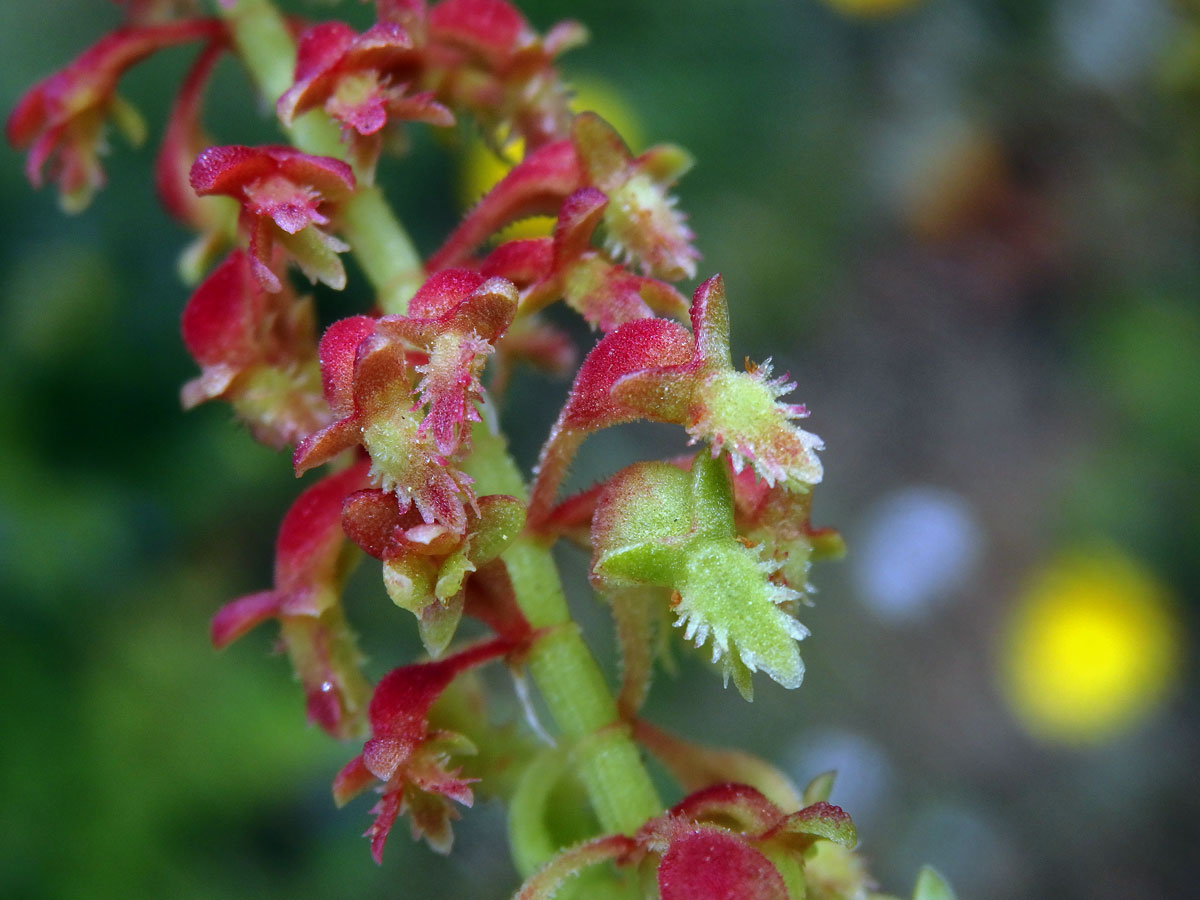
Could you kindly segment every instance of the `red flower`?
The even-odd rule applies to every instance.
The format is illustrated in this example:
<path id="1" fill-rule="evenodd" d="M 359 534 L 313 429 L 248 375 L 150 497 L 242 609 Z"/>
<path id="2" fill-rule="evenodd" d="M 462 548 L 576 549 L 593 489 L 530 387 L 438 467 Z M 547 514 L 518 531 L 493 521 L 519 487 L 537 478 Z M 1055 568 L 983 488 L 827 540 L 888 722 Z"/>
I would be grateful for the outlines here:
<path id="1" fill-rule="evenodd" d="M 186 409 L 216 397 L 228 400 L 258 440 L 276 449 L 296 442 L 327 424 L 330 417 L 321 388 L 311 299 L 297 299 L 288 286 L 273 295 L 262 288 L 244 251 L 236 250 L 196 289 L 182 315 L 182 334 L 189 351 L 202 368 L 201 376 L 185 384 L 181 395 Z"/>
<path id="2" fill-rule="evenodd" d="M 644 274 L 670 282 L 694 275 L 698 254 L 691 244 L 693 237 L 668 190 L 691 166 L 691 156 L 675 145 L 659 145 L 634 158 L 618 134 L 602 119 L 591 112 L 578 114 L 572 122 L 570 139 L 551 143 L 526 156 L 474 208 L 428 262 L 432 269 L 464 264 L 478 247 L 503 227 L 523 217 L 540 214 L 568 216 L 564 226 L 578 253 L 584 252 L 592 230 L 602 222 L 609 262 L 636 262 Z M 572 194 L 576 200 L 561 213 L 560 208 Z M 593 192 L 576 194 L 582 188 L 592 188 Z"/>
<path id="3" fill-rule="evenodd" d="M 49 166 L 50 176 L 58 186 L 63 207 L 71 213 L 83 209 L 106 179 L 98 158 L 104 147 L 104 129 L 110 117 L 130 142 L 137 145 L 144 138 L 145 126 L 136 110 L 114 92 L 118 79 L 132 66 L 164 47 L 206 38 L 214 39 L 224 35 L 223 26 L 214 19 L 192 19 L 164 25 L 120 28 L 108 34 L 64 68 L 33 86 L 19 101 L 6 122 L 6 138 L 17 149 L 29 148 L 25 174 L 36 188 L 43 185 L 43 171 Z"/>
<path id="4" fill-rule="evenodd" d="M 447 105 L 473 113 L 492 142 L 501 146 L 511 135 L 521 135 L 531 150 L 564 135 L 570 120 L 567 95 L 553 66 L 554 57 L 586 40 L 586 30 L 577 22 L 567 21 L 554 26 L 543 38 L 537 34 L 514 6 L 504 0 L 444 0 L 434 6 L 427 16 L 426 81 Z"/>
<path id="5" fill-rule="evenodd" d="M 371 812 L 377 817 L 365 835 L 370 839 L 372 856 L 380 863 L 384 845 L 397 816 L 406 811 L 411 817 L 414 838 L 424 837 L 431 847 L 443 853 L 449 852 L 453 837 L 450 824 L 457 815 L 448 800 L 470 807 L 474 801 L 469 778 L 463 778 L 457 769 L 448 769 L 449 754 L 475 753 L 475 747 L 462 734 L 433 728 L 429 721 L 430 708 L 455 677 L 473 667 L 504 655 L 511 648 L 505 640 L 495 639 L 467 649 L 439 661 L 410 665 L 393 670 L 380 681 L 369 704 L 370 739 L 364 744 L 362 753 L 345 766 L 334 779 L 333 794 L 340 807 L 378 780 L 382 797 Z"/>
<path id="6" fill-rule="evenodd" d="M 693 793 L 664 814 L 649 821 L 634 836 L 612 835 L 592 839 L 562 852 L 526 881 L 516 900 L 549 900 L 563 882 L 589 866 L 608 860 L 629 868 L 648 859 L 654 863 L 659 894 L 665 900 L 787 900 L 790 894 L 773 858 L 803 866 L 808 849 L 819 839 L 852 848 L 858 839 L 852 821 L 841 809 L 820 800 L 789 816 L 750 786 L 724 783 Z"/>
<path id="7" fill-rule="evenodd" d="M 522 286 L 521 307 L 523 314 L 533 313 L 561 297 L 584 317 L 591 326 L 606 333 L 627 322 L 659 315 L 686 317 L 688 307 L 683 297 L 667 283 L 630 272 L 623 266 L 611 262 L 591 246 L 592 236 L 610 202 L 604 193 L 596 188 L 586 187 L 573 192 L 561 205 L 553 237 L 510 241 L 501 245 L 480 264 L 483 274 L 506 277 Z"/>
<path id="8" fill-rule="evenodd" d="M 361 733 L 363 708 L 368 687 L 359 669 L 360 660 L 352 633 L 346 624 L 340 601 L 341 584 L 346 574 L 341 514 L 344 497 L 366 485 L 366 461 L 319 481 L 299 496 L 284 518 L 277 538 L 274 589 L 246 596 L 225 605 L 213 619 L 211 631 L 214 646 L 222 648 L 270 617 L 279 619 L 282 639 L 304 688 L 309 719 L 336 737 L 350 737 Z"/>
<path id="9" fill-rule="evenodd" d="M 345 533 L 366 552 L 382 560 L 385 589 L 395 604 L 417 616 L 420 636 L 429 655 L 439 657 L 451 640 L 468 602 L 468 578 L 496 559 L 520 531 L 524 522 L 524 504 L 508 495 L 488 495 L 480 498 L 472 509 L 467 510 L 467 523 L 463 533 L 456 533 L 444 525 L 426 522 L 414 507 L 403 508 L 397 496 L 374 488 L 350 495 L 343 505 L 342 522 Z"/>
<path id="10" fill-rule="evenodd" d="M 277 240 L 311 280 L 321 281 L 339 290 L 345 286 L 345 271 L 337 254 L 349 247 L 317 226 L 329 225 L 328 209 L 356 189 L 355 178 L 349 166 L 337 159 L 309 155 L 288 146 L 231 146 L 210 147 L 201 153 L 191 168 L 189 180 L 197 195 L 227 195 L 241 203 L 241 226 L 249 234 L 249 248 L 256 275 L 268 291 L 281 291 L 282 284 L 270 267 L 272 248 Z"/>
<path id="11" fill-rule="evenodd" d="M 377 320 L 360 316 L 334 323 L 321 340 L 320 354 L 326 397 L 338 419 L 297 446 L 294 462 L 298 473 L 325 462 L 345 449 L 362 443 L 372 460 L 372 475 L 377 485 L 398 496 L 402 510 L 415 503 L 425 522 L 442 524 L 460 536 L 467 528 L 466 502 L 474 502 L 470 478 L 452 463 L 466 448 L 466 423 L 479 420 L 474 404 L 479 394 L 478 372 L 491 346 L 508 325 L 516 305 L 516 289 L 501 279 L 489 279 L 463 270 L 449 270 L 432 277 L 410 302 L 411 316 L 390 316 Z M 415 375 L 425 376 L 414 387 Z"/>
<path id="12" fill-rule="evenodd" d="M 691 311 L 693 334 L 672 321 L 644 318 L 621 326 L 601 340 L 582 364 L 569 398 L 541 454 L 529 511 L 530 523 L 539 525 L 548 513 L 566 468 L 582 440 L 594 430 L 640 419 L 684 426 L 693 441 L 706 441 L 714 454 L 728 450 L 735 474 L 748 462 L 762 480 L 802 492 L 822 479 L 822 467 L 815 454 L 822 446 L 819 438 L 797 427 L 792 420 L 808 414 L 803 406 L 777 402 L 795 386 L 784 379 L 770 379 L 769 364 L 737 373 L 730 358 L 728 313 L 722 278 L 713 276 L 695 291 Z"/>
<path id="13" fill-rule="evenodd" d="M 327 22 L 310 27 L 300 38 L 294 85 L 281 96 L 277 104 L 278 117 L 288 126 L 297 115 L 319 106 L 342 124 L 343 135 L 362 171 L 372 171 L 382 145 L 382 129 L 391 120 L 420 121 L 443 127 L 454 125 L 454 115 L 428 93 L 408 94 L 409 87 L 420 75 L 420 56 L 407 32 L 398 24 L 381 21 L 360 36 L 342 22 Z"/>

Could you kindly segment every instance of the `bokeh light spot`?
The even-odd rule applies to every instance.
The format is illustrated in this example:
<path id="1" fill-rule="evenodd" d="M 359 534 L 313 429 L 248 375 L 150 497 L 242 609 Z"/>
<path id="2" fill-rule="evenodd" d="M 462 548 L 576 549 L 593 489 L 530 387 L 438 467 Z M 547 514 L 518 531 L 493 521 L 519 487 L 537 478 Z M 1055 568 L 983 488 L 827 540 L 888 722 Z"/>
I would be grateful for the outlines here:
<path id="1" fill-rule="evenodd" d="M 959 495 L 948 489 L 930 486 L 909 486 L 886 496 L 870 509 L 860 533 L 851 536 L 853 576 L 859 599 L 880 619 L 890 624 L 919 621 L 956 596 L 975 572 L 983 552 L 984 534 L 972 510 Z"/>
<path id="2" fill-rule="evenodd" d="M 1131 728 L 1160 702 L 1178 672 L 1180 645 L 1179 625 L 1171 611 L 1169 593 L 1150 572 L 1114 548 L 1066 553 L 1036 572 L 1009 615 L 1000 661 L 1003 690 L 1019 722 L 1036 738 L 1078 744 L 1103 741 Z"/>

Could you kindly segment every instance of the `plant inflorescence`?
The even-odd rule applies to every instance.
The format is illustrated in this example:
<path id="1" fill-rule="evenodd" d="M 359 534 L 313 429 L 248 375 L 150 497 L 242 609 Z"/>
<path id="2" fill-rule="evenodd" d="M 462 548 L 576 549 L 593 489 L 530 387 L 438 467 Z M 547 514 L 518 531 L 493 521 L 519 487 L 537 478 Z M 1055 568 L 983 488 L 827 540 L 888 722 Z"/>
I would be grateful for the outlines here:
<path id="1" fill-rule="evenodd" d="M 811 561 L 841 552 L 837 533 L 809 526 L 811 492 L 822 476 L 819 439 L 799 426 L 805 407 L 784 400 L 796 386 L 762 364 L 733 365 L 726 287 L 718 274 L 703 280 L 689 298 L 677 285 L 696 277 L 699 254 L 671 190 L 692 163 L 682 148 L 664 144 L 635 155 L 611 124 L 592 112 L 573 112 L 555 59 L 586 36 L 581 25 L 566 21 L 539 35 L 507 0 L 376 0 L 374 24 L 360 33 L 344 22 L 286 19 L 270 0 L 218 2 L 211 17 L 188 0 L 131 0 L 126 23 L 27 92 L 7 121 L 9 142 L 29 150 L 27 172 L 35 186 L 52 179 L 67 210 L 81 210 L 105 180 L 100 157 L 108 124 L 139 141 L 146 126 L 115 89 L 128 68 L 168 46 L 200 45 L 167 121 L 153 176 L 166 210 L 197 233 L 181 270 L 197 284 L 182 314 L 182 334 L 200 373 L 182 388 L 184 406 L 225 400 L 258 441 L 291 452 L 295 472 L 319 471 L 281 520 L 271 588 L 228 602 L 212 620 L 212 641 L 219 648 L 272 619 L 303 687 L 308 719 L 335 737 L 362 745 L 332 782 L 338 805 L 371 788 L 380 794 L 366 837 L 377 862 L 398 818 L 437 851 L 450 851 L 452 822 L 480 791 L 504 795 L 510 806 L 511 852 L 526 881 L 518 897 L 829 898 L 866 897 L 870 888 L 848 814 L 829 803 L 829 773 L 798 792 L 781 772 L 746 753 L 694 745 L 642 716 L 652 677 L 677 638 L 701 650 L 748 700 L 756 672 L 796 689 L 805 671 L 798 650 Z M 522 156 L 427 259 L 418 254 L 373 177 L 404 127 L 447 129 L 470 124 L 501 157 L 519 143 Z M 384 594 L 412 615 L 427 654 L 369 684 L 341 598 L 348 572 L 366 556 L 379 560 Z M 690 456 L 628 465 L 583 493 L 563 496 L 564 478 L 581 444 L 597 430 L 640 420 L 677 425 L 696 448 Z M 497 415 L 510 371 L 523 364 L 574 376 L 569 393 L 528 480 L 508 453 Z M 216 145 L 201 122 L 209 76 L 225 53 L 238 56 L 275 110 L 285 144 Z M 550 548 L 561 538 L 588 548 L 592 586 L 613 613 L 620 652 L 620 684 L 612 690 L 569 613 Z M 553 721 L 554 736 L 494 724 L 476 668 L 507 665 L 521 694 L 530 677 Z M 361 314 L 335 321 L 318 338 L 313 300 L 297 292 L 293 273 L 363 297 Z M 561 300 L 598 336 L 577 368 L 573 343 L 543 312 Z M 679 785 L 681 800 L 666 808 L 643 763 L 643 751 L 656 756 Z M 558 787 L 579 782 L 592 807 L 583 831 Z M 553 216 L 552 234 L 508 237 L 505 228 L 532 215 Z M 916 888 L 921 897 L 950 896 L 941 880 L 927 871 Z M 354 255 L 369 286 L 350 284 L 341 257 Z M 487 637 L 458 638 L 462 617 L 478 620 Z"/>

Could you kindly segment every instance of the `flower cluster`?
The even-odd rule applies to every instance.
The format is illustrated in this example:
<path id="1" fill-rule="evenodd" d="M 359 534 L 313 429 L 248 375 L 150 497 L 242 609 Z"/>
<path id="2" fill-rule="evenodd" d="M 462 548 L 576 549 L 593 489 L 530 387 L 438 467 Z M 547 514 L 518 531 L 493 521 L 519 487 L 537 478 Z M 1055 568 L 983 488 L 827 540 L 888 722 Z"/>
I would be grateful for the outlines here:
<path id="1" fill-rule="evenodd" d="M 554 60 L 585 37 L 581 26 L 563 22 L 541 36 L 507 0 L 376 0 L 374 24 L 361 33 L 342 21 L 289 22 L 266 0 L 217 4 L 219 18 L 195 18 L 191 2 L 126 2 L 129 22 L 28 92 L 8 119 L 8 140 L 29 150 L 28 175 L 38 186 L 47 167 L 69 209 L 81 208 L 104 179 L 97 158 L 109 118 L 134 138 L 142 129 L 115 89 L 126 69 L 160 49 L 191 41 L 202 44 L 173 104 L 154 174 L 165 208 L 199 235 L 183 270 L 198 283 L 183 312 L 182 335 L 201 372 L 182 389 L 185 406 L 224 399 L 256 439 L 276 449 L 290 447 L 296 476 L 325 467 L 299 494 L 278 529 L 273 586 L 227 603 L 212 620 L 212 643 L 220 648 L 272 619 L 302 684 L 308 719 L 338 738 L 366 738 L 361 750 L 333 781 L 339 805 L 372 786 L 381 794 L 367 835 L 376 861 L 400 816 L 436 850 L 450 849 L 452 821 L 483 781 L 513 802 L 513 843 L 529 900 L 557 895 L 569 878 L 642 897 L 638 872 L 650 875 L 661 898 L 861 897 L 866 885 L 848 815 L 828 803 L 828 777 L 800 796 L 781 772 L 741 751 L 704 748 L 658 730 L 639 715 L 674 624 L 749 698 L 755 671 L 790 689 L 802 681 L 797 608 L 807 600 L 810 562 L 841 550 L 837 533 L 809 526 L 811 491 L 822 479 L 819 439 L 797 425 L 806 408 L 782 400 L 796 386 L 764 364 L 733 367 L 725 283 L 715 274 L 695 288 L 690 304 L 677 284 L 695 277 L 700 253 L 672 192 L 692 158 L 671 144 L 634 155 L 614 128 L 594 113 L 571 114 Z M 426 259 L 421 259 L 374 184 L 375 169 L 407 123 L 444 127 L 470 120 L 497 152 L 519 138 L 527 153 Z M 506 449 L 497 412 L 510 371 L 523 363 L 565 373 L 576 356 L 572 342 L 542 314 L 559 300 L 599 336 L 579 367 L 528 486 Z M 349 572 L 364 555 L 379 560 L 384 594 L 413 615 L 428 658 L 399 666 L 370 687 L 341 596 Z M 572 457 L 589 434 L 636 419 L 674 425 L 699 449 L 689 458 L 634 463 L 577 496 L 558 498 Z M 218 57 L 241 53 L 291 142 L 261 146 L 215 143 L 202 125 L 205 88 Z M 550 548 L 562 536 L 589 548 L 591 581 L 617 621 L 623 681 L 614 698 L 569 613 Z M 483 686 L 468 706 L 452 702 L 478 667 L 504 661 L 536 735 L 549 738 L 525 679 L 535 682 L 558 734 L 541 748 L 490 716 Z M 358 290 L 340 255 L 353 251 L 371 286 L 360 313 L 332 321 L 319 337 L 314 299 L 297 294 L 293 269 L 332 290 Z M 575 780 L 588 797 L 596 818 L 582 835 L 556 828 L 564 818 L 562 780 Z M 639 758 L 643 747 L 661 758 L 687 796 L 666 811 Z M 552 236 L 503 239 L 507 225 L 534 214 L 554 216 Z M 271 80 L 291 67 L 288 85 Z"/>

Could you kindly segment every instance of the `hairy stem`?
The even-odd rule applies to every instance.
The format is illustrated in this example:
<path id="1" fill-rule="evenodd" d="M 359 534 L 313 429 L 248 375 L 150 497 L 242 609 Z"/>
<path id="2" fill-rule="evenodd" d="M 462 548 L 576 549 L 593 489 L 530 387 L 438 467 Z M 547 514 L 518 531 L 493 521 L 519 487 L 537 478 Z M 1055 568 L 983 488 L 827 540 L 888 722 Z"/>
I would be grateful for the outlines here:
<path id="1" fill-rule="evenodd" d="M 517 538 L 504 555 L 521 608 L 532 625 L 541 632 L 527 657 L 530 671 L 573 754 L 573 760 L 605 832 L 632 832 L 662 808 L 626 722 L 622 722 L 604 677 L 571 618 L 549 547 L 534 537 L 525 535 Z M 374 187 L 359 188 L 343 208 L 341 218 L 342 233 L 379 296 L 380 306 L 389 313 L 401 313 L 424 277 L 419 255 L 380 192 Z M 219 7 L 233 34 L 234 41 L 259 90 L 270 100 L 279 96 L 291 86 L 296 48 L 285 23 L 270 0 L 241 0 L 233 8 Z M 502 493 L 526 499 L 526 485 L 502 438 L 476 427 L 475 449 L 466 467 L 481 494 Z M 298 118 L 288 133 L 295 145 L 306 152 L 346 158 L 333 122 L 316 110 Z"/>

